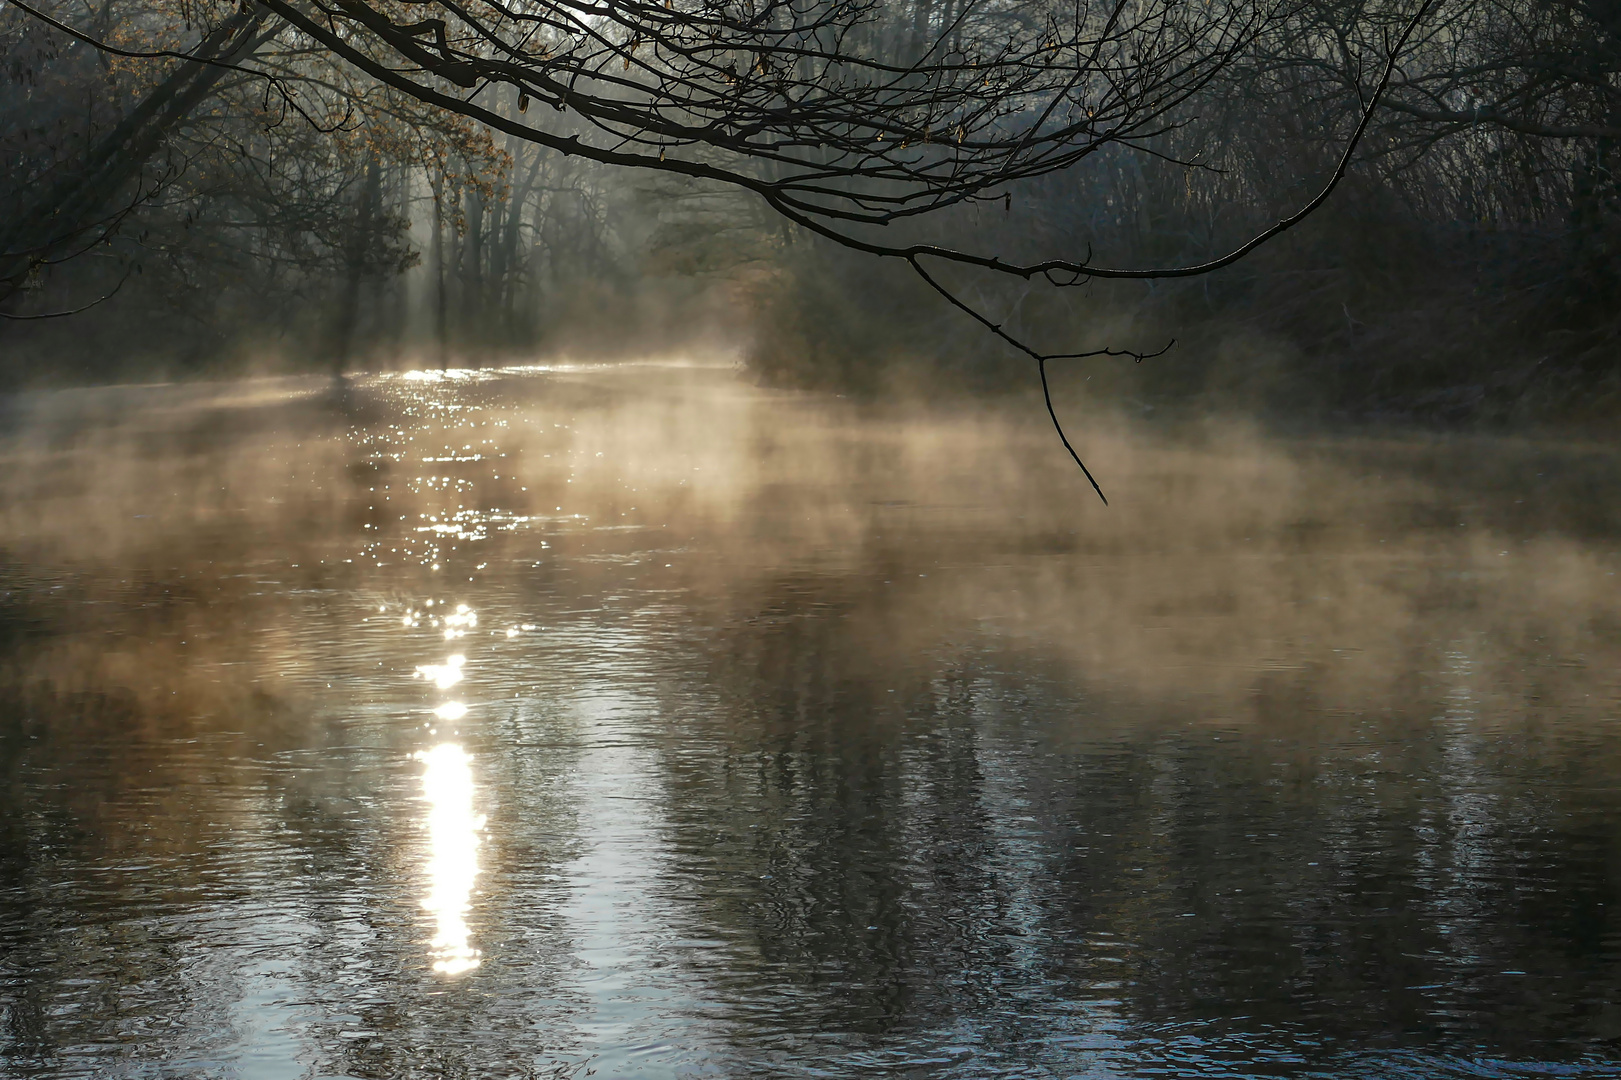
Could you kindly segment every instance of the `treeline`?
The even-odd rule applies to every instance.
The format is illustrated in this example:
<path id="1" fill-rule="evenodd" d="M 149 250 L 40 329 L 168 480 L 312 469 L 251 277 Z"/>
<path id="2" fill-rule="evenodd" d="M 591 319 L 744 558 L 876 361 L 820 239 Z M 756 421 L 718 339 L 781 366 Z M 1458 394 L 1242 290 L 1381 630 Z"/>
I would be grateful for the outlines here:
<path id="1" fill-rule="evenodd" d="M 204 35 L 201 47 L 184 4 L 107 4 L 73 27 L 126 52 L 181 51 L 255 69 L 111 54 L 11 10 L 0 9 L 0 46 L 6 61 L 0 96 L 0 378 L 11 385 L 253 369 L 324 370 L 398 363 L 463 363 L 550 346 L 613 349 L 688 320 L 709 284 L 693 278 L 698 245 L 683 244 L 685 262 L 671 257 L 670 206 L 686 221 L 706 216 L 705 193 L 613 176 L 605 169 L 511 139 L 358 78 L 261 13 L 235 15 Z"/>
<path id="2" fill-rule="evenodd" d="M 901 261 L 860 254 L 784 220 L 753 195 L 698 177 L 612 168 L 502 131 L 361 71 L 265 6 L 208 9 L 178 0 L 0 8 L 0 376 L 12 383 L 210 371 L 252 365 L 315 369 L 472 362 L 558 350 L 627 351 L 711 339 L 739 343 L 766 379 L 852 391 L 989 390 L 1028 383 L 1032 363 L 952 306 Z M 1621 119 L 1621 5 L 1609 0 L 1445 0 L 1421 8 L 1311 0 L 1277 6 L 1205 5 L 1194 36 L 1171 5 L 1004 2 L 982 10 L 970 0 L 883 0 L 847 15 L 860 32 L 848 55 L 916 75 L 926 61 L 960 79 L 974 18 L 1009 36 L 1024 26 L 1049 58 L 1069 48 L 1075 71 L 1139 81 L 1138 110 L 1061 162 L 996 186 L 996 157 L 967 158 L 985 177 L 940 198 L 930 214 L 881 229 L 1013 261 L 1052 254 L 1121 268 L 1190 266 L 1218 256 L 1311 201 L 1333 175 L 1398 42 L 1387 86 L 1340 188 L 1302 224 L 1218 273 L 1138 282 L 1013 276 L 945 265 L 937 280 L 988 321 L 1044 352 L 1175 347 L 1141 363 L 1104 357 L 1053 365 L 1054 376 L 1145 407 L 1209 401 L 1274 411 L 1460 419 L 1608 415 L 1621 391 L 1621 198 L 1616 175 Z M 547 108 L 551 131 L 611 147 L 589 113 L 538 102 L 518 82 L 480 85 L 477 107 L 526 124 Z M 961 165 L 976 139 L 969 121 L 930 120 L 909 137 L 928 151 L 907 177 Z M 972 113 L 985 130 L 1043 129 L 1063 86 Z M 853 167 L 826 187 L 857 192 L 862 172 Z M 633 36 L 622 47 L 627 80 L 642 43 Z M 769 6 L 753 18 L 766 26 L 788 9 Z M 718 83 L 743 87 L 735 62 Z M 754 74 L 772 70 L 763 45 Z"/>
<path id="3" fill-rule="evenodd" d="M 1147 360 L 1096 358 L 1053 365 L 1056 383 L 1070 383 L 1094 398 L 1147 410 L 1218 405 L 1289 416 L 1508 422 L 1612 417 L 1621 398 L 1621 4 L 1501 1 L 1434 8 L 1393 73 L 1391 86 L 1343 183 L 1321 210 L 1245 259 L 1213 275 L 1133 283 L 1094 281 L 1072 289 L 961 274 L 953 279 L 982 311 L 1043 351 L 1066 352 L 1113 346 L 1166 354 Z M 1179 109 L 1180 122 L 1147 157 L 1118 147 L 944 225 L 940 237 L 1018 256 L 1031 238 L 1059 236 L 1120 266 L 1180 266 L 1216 257 L 1308 201 L 1335 166 L 1369 78 L 1356 61 L 1369 39 L 1391 34 L 1399 11 L 1376 17 L 1366 6 L 1325 2 L 1302 6 L 1270 25 L 1251 51 Z M 801 384 L 918 391 L 942 384 L 985 391 L 1034 380 L 1027 357 L 994 347 L 904 266 L 883 265 L 819 243 L 788 259 L 767 304 L 755 358 L 777 378 Z"/>

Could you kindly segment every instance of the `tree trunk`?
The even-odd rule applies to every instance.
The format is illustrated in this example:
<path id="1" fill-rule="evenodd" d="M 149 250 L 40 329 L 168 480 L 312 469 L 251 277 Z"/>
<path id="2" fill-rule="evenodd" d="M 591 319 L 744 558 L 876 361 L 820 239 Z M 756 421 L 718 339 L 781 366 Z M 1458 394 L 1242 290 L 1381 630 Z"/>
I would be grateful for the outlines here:
<path id="1" fill-rule="evenodd" d="M 345 256 L 346 278 L 333 337 L 332 360 L 335 375 L 341 375 L 354 350 L 355 331 L 358 322 L 360 297 L 366 273 L 369 250 L 374 241 L 375 224 L 379 215 L 381 196 L 381 165 L 374 156 L 368 163 Z"/>

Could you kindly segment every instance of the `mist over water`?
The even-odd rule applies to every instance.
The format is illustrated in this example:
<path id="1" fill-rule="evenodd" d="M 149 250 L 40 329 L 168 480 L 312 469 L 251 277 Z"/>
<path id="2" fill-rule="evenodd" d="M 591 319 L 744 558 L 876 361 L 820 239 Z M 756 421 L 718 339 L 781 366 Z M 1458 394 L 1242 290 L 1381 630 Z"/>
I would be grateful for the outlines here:
<path id="1" fill-rule="evenodd" d="M 1081 414 L 1072 431 L 1113 502 L 1099 505 L 1036 411 L 910 412 L 752 387 L 724 365 L 650 363 L 365 376 L 337 395 L 319 380 L 84 390 L 11 399 L 0 490 L 0 1074 L 19 1077 L 1134 1076 L 1621 1076 L 1621 536 L 1610 447 L 1478 437 L 1279 438 L 1220 423 L 1180 430 Z"/>

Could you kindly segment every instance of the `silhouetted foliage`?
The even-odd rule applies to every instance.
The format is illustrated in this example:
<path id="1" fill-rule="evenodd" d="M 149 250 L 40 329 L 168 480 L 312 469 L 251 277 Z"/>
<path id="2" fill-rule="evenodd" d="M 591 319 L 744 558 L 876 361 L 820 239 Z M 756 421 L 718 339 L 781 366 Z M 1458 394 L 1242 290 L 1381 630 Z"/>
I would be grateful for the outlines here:
<path id="1" fill-rule="evenodd" d="M 1007 384 L 1000 356 L 1147 355 L 1180 338 L 1170 355 L 1099 379 L 1126 394 L 1450 418 L 1606 408 L 1614 371 L 1621 218 L 1614 175 L 1621 16 L 1599 3 L 1291 3 L 1050 0 L 676 0 L 605 7 L 567 0 L 528 5 L 264 1 L 244 6 L 130 0 L 84 14 L 33 1 L 0 13 L 8 75 L 0 105 L 0 315 L 17 357 L 12 379 L 73 359 L 65 334 L 127 354 L 130 325 L 145 325 L 146 354 L 123 365 L 273 352 L 300 364 L 450 357 L 743 335 L 767 378 L 870 391 L 904 380 L 989 389 Z M 825 243 L 910 264 L 922 281 L 832 255 Z M 32 318 L 83 309 L 70 332 Z"/>

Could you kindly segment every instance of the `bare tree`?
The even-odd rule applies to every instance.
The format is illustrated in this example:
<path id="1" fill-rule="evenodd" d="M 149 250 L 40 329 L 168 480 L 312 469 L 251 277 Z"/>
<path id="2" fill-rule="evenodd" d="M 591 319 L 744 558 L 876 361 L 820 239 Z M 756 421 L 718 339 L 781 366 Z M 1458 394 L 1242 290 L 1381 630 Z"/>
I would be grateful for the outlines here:
<path id="1" fill-rule="evenodd" d="M 1196 100 L 1273 26 L 1294 14 L 1293 0 L 851 0 L 429 0 L 254 0 L 240 15 L 286 26 L 290 46 L 316 51 L 402 96 L 565 155 L 734 186 L 754 194 L 787 220 L 854 250 L 903 260 L 947 300 L 1037 362 L 1046 393 L 1048 360 L 1094 355 L 1144 356 L 1128 349 L 1055 354 L 1035 349 L 966 301 L 937 272 L 941 264 L 1069 286 L 1097 278 L 1148 279 L 1202 275 L 1234 262 L 1320 207 L 1344 173 L 1418 15 L 1379 41 L 1370 85 L 1353 87 L 1359 114 L 1334 169 L 1313 198 L 1228 252 L 1190 265 L 1128 267 L 1103 265 L 1088 251 L 1043 252 L 1015 242 L 996 252 L 956 247 L 929 235 L 928 223 L 962 206 L 1008 204 L 1015 186 L 1063 173 L 1106 151 L 1125 151 L 1199 167 L 1196 157 L 1178 157 Z M 286 94 L 286 79 L 250 59 L 197 54 L 192 63 L 261 73 Z M 477 205 L 468 244 L 483 245 L 484 206 Z"/>

